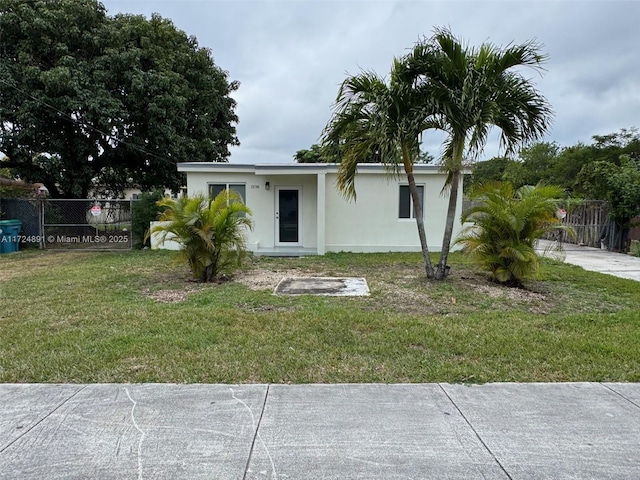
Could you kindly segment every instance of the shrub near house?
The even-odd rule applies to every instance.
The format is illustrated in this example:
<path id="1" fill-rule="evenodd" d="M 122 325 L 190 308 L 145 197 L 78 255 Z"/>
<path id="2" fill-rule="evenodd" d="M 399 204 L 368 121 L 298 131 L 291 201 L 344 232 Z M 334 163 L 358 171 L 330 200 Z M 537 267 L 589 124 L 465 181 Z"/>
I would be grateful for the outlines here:
<path id="1" fill-rule="evenodd" d="M 491 280 L 511 286 L 521 287 L 524 280 L 535 278 L 539 271 L 539 257 L 535 250 L 534 242 L 547 232 L 562 229 L 568 230 L 556 215 L 559 200 L 563 197 L 563 191 L 560 187 L 550 186 L 524 186 L 516 190 L 509 182 L 495 182 L 484 185 L 480 185 L 472 191 L 471 198 L 477 203 L 463 213 L 462 222 L 473 222 L 472 226 L 465 227 L 456 241 L 464 246 L 465 251 L 482 267 L 491 273 Z"/>
<path id="2" fill-rule="evenodd" d="M 203 282 L 217 281 L 224 275 L 232 273 L 234 269 L 240 265 L 246 254 L 245 229 L 252 229 L 251 211 L 243 202 L 241 197 L 236 192 L 225 189 L 212 200 L 202 194 L 191 198 L 185 196 L 177 199 L 165 198 L 157 203 L 165 209 L 158 220 L 165 223 L 152 227 L 151 233 L 159 233 L 162 242 L 170 234 L 172 239 L 183 247 L 177 253 L 188 262 L 194 279 Z"/>

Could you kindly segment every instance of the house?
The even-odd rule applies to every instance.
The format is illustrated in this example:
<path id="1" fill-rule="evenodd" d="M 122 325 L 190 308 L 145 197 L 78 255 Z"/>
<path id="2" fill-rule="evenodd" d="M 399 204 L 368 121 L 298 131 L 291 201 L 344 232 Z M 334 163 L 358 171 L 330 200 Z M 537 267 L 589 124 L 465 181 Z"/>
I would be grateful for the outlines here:
<path id="1" fill-rule="evenodd" d="M 253 212 L 254 229 L 247 234 L 247 249 L 259 255 L 306 255 L 340 251 L 363 252 L 421 251 L 406 175 L 389 176 L 382 164 L 360 164 L 356 178 L 357 201 L 346 201 L 336 187 L 338 164 L 240 164 L 195 162 L 178 164 L 178 171 L 186 173 L 188 196 L 206 192 L 213 197 L 226 188 L 238 192 Z M 440 251 L 449 197 L 443 191 L 446 175 L 433 165 L 415 165 L 414 175 L 424 206 L 424 221 L 430 250 Z M 460 217 L 462 198 L 460 193 L 457 209 L 456 220 Z M 455 235 L 460 226 L 457 220 Z"/>

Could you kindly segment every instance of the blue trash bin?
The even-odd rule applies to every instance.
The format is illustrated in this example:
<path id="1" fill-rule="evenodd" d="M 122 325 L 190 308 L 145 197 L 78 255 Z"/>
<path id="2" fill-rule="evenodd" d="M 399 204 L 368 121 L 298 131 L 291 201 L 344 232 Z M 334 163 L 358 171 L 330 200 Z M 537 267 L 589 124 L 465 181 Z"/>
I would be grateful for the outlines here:
<path id="1" fill-rule="evenodd" d="M 11 219 L 13 220 L 0 220 L 0 254 L 17 252 L 19 248 L 19 236 L 21 229 L 21 222 L 18 220 Z"/>

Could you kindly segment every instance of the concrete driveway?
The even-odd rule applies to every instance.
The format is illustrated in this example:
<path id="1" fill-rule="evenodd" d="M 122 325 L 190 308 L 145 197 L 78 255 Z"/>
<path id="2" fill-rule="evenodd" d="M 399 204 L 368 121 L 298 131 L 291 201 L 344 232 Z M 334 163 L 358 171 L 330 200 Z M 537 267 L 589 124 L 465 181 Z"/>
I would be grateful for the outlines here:
<path id="1" fill-rule="evenodd" d="M 189 385 L 147 384 L 47 385 L 1 384 L 0 392 L 0 478 L 5 479 L 465 479 L 640 479 L 640 384 L 586 383 L 530 384 L 498 383 L 473 386 L 442 384 L 276 385 Z"/>
<path id="2" fill-rule="evenodd" d="M 542 240 L 539 243 L 539 251 L 547 251 L 546 255 L 553 257 L 562 259 L 567 263 L 579 266 L 586 270 L 593 271 L 633 280 L 640 281 L 640 257 L 617 253 L 590 247 L 580 246 L 572 244 L 563 243 L 563 248 L 564 252 L 556 252 L 548 249 L 553 246 L 553 242 Z"/>

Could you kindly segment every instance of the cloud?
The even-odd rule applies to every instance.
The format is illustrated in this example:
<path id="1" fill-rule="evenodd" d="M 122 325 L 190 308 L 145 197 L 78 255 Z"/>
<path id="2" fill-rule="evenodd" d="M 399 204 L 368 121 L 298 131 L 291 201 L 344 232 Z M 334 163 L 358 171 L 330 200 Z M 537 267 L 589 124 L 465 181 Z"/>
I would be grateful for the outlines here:
<path id="1" fill-rule="evenodd" d="M 393 1 L 321 1 L 187 1 L 171 0 L 152 2 L 106 0 L 105 4 L 111 14 L 122 12 L 150 14 L 155 11 L 173 20 L 177 27 L 198 38 L 200 45 L 210 48 L 216 64 L 228 71 L 230 79 L 240 81 L 240 88 L 233 95 L 237 101 L 238 131 L 241 146 L 232 149 L 233 162 L 289 162 L 296 151 L 316 143 L 330 116 L 339 85 L 347 75 L 370 69 L 383 76 L 387 75 L 394 57 L 403 55 L 421 36 L 431 37 L 434 27 L 450 27 L 453 33 L 473 46 L 488 41 L 501 46 L 536 39 L 549 55 L 545 76 L 531 75 L 537 86 L 551 103 L 556 113 L 554 124 L 546 139 L 568 146 L 580 141 L 589 142 L 592 135 L 611 133 L 625 127 L 637 126 L 640 101 L 640 79 L 638 64 L 640 1 Z M 488 158 L 498 153 L 498 133 L 491 136 L 483 157 Z M 429 152 L 439 151 L 440 134 L 429 134 Z"/>

